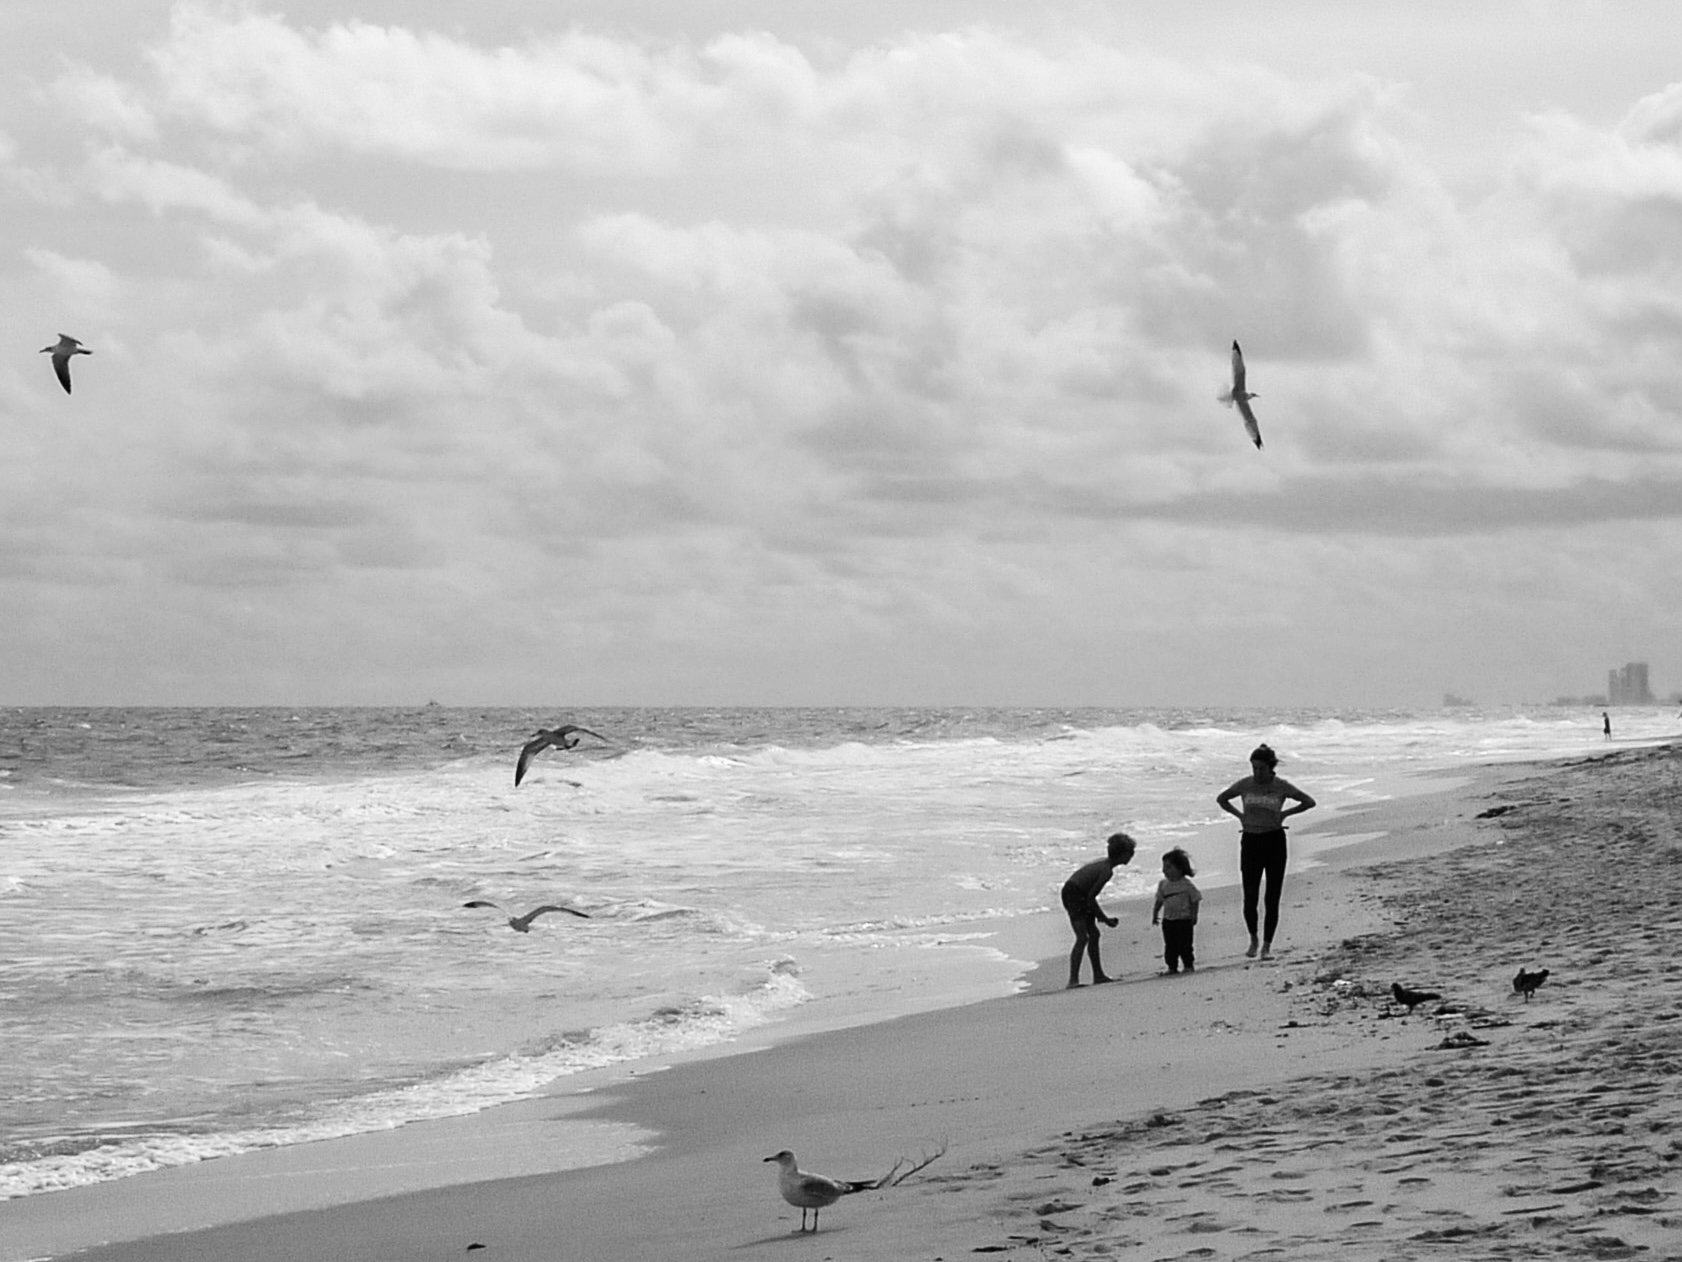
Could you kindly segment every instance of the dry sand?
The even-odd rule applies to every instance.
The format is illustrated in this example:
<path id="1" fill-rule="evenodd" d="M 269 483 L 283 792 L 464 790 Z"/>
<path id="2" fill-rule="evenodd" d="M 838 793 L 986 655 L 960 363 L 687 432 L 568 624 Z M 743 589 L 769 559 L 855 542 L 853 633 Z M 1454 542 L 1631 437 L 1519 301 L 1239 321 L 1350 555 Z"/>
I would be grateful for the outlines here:
<path id="1" fill-rule="evenodd" d="M 1456 790 L 1383 804 L 1344 825 L 1384 839 L 1329 852 L 1322 867 L 1290 877 L 1277 958 L 1247 962 L 1234 890 L 1213 891 L 1198 930 L 1199 972 L 1163 978 L 1147 903 L 1116 906 L 1124 926 L 1105 937 L 1105 959 L 1121 984 L 1063 991 L 1066 944 L 1019 996 L 804 1038 L 760 1051 L 685 1064 L 589 1100 L 589 1113 L 657 1130 L 663 1147 L 635 1161 L 560 1174 L 477 1183 L 111 1245 L 80 1256 L 93 1260 L 575 1260 L 611 1262 L 770 1258 L 892 1260 L 1091 1258 L 1682 1258 L 1682 966 L 1669 952 L 1682 938 L 1682 842 L 1676 827 L 1682 759 L 1665 747 L 1540 768 L 1495 769 Z M 810 1169 L 854 1180 L 883 1174 L 897 1157 L 940 1156 L 902 1184 L 847 1197 L 822 1213 L 820 1231 L 802 1236 L 764 1157 L 786 1146 Z M 1388 997 L 1395 980 L 1444 995 L 1409 1014 Z M 1530 1003 L 1511 990 L 1519 966 L 1552 970 Z M 555 1106 L 576 1117 L 576 1097 Z"/>

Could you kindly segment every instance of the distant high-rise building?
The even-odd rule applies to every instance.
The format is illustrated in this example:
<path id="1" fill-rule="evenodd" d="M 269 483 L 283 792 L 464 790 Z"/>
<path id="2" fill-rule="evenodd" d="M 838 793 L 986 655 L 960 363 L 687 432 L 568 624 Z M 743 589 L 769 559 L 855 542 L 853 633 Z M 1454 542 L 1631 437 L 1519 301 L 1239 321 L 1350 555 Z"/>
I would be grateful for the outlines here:
<path id="1" fill-rule="evenodd" d="M 1607 693 L 1609 705 L 1638 705 L 1653 704 L 1655 699 L 1649 687 L 1648 664 L 1644 662 L 1630 662 L 1619 668 L 1609 671 Z"/>

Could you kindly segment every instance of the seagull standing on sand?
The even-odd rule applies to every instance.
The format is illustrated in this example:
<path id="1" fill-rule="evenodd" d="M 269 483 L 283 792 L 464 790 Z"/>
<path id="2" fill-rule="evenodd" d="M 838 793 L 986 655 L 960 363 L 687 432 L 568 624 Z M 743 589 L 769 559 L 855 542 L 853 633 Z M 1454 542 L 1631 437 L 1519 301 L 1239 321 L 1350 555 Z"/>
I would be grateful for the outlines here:
<path id="1" fill-rule="evenodd" d="M 1527 1002 L 1531 999 L 1537 988 L 1541 986 L 1550 975 L 1550 970 L 1545 968 L 1534 972 L 1528 972 L 1521 966 L 1513 980 L 1513 988 L 1515 992 L 1522 994 Z"/>
<path id="2" fill-rule="evenodd" d="M 586 728 L 570 724 L 562 724 L 552 729 L 541 729 L 522 747 L 516 766 L 514 783 L 517 788 L 526 774 L 531 758 L 551 745 L 567 751 L 579 744 L 578 732 L 605 741 L 605 737 Z"/>
<path id="3" fill-rule="evenodd" d="M 40 353 L 50 353 L 53 367 L 58 380 L 67 394 L 73 392 L 69 364 L 72 357 L 79 354 L 89 355 L 93 353 L 82 346 L 78 339 L 61 333 L 57 343 L 40 349 Z"/>
<path id="4" fill-rule="evenodd" d="M 590 918 L 588 913 L 569 907 L 558 905 L 542 905 L 521 916 L 508 918 L 508 923 L 511 928 L 520 933 L 529 933 L 532 922 L 542 915 L 552 912 L 564 912 L 582 918 Z M 501 908 L 492 901 L 476 899 L 462 905 L 467 908 Z"/>
<path id="5" fill-rule="evenodd" d="M 777 1163 L 779 1167 L 779 1189 L 785 1202 L 802 1210 L 801 1232 L 806 1232 L 806 1211 L 811 1210 L 811 1231 L 816 1233 L 819 1210 L 834 1203 L 844 1195 L 874 1189 L 878 1181 L 855 1181 L 839 1180 L 800 1170 L 793 1151 L 783 1150 L 763 1161 Z"/>
<path id="6" fill-rule="evenodd" d="M 1258 423 L 1248 400 L 1260 396 L 1246 389 L 1246 371 L 1241 349 L 1236 340 L 1232 343 L 1231 356 L 1232 387 L 1217 398 L 1228 406 L 1236 405 L 1242 417 L 1246 431 L 1258 450 L 1263 447 Z"/>

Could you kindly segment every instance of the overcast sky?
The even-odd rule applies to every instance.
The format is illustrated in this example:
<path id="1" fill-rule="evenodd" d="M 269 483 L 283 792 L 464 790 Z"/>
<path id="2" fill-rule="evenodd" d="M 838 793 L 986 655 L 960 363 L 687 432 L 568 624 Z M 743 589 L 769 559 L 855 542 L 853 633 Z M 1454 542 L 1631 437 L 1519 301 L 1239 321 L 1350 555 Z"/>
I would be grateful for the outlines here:
<path id="1" fill-rule="evenodd" d="M 945 3 L 779 0 L 280 0 L 254 5 L 126 0 L 85 8 L 11 0 L 0 11 L 0 328 L 0 703 L 1418 705 L 1454 691 L 1491 704 L 1603 691 L 1608 667 L 1645 659 L 1661 695 L 1682 688 L 1682 88 L 1682 6 L 1671 3 Z M 1265 449 L 1218 402 L 1233 338 L 1244 344 Z M 39 350 L 64 332 L 87 343 L 67 398 Z"/>

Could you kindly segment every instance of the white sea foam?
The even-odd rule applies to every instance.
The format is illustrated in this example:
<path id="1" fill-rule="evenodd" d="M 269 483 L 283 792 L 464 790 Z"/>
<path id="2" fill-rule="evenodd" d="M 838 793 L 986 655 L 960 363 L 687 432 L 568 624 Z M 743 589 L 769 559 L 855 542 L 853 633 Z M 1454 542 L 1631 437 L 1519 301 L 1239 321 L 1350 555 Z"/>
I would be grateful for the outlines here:
<path id="1" fill-rule="evenodd" d="M 373 1091 L 317 1110 L 315 1115 L 282 1125 L 200 1131 L 167 1129 L 167 1123 L 199 1123 L 203 1119 L 161 1119 L 158 1128 L 147 1131 L 113 1131 L 89 1148 L 86 1135 L 45 1135 L 34 1142 L 43 1155 L 0 1164 L 0 1200 L 66 1188 L 255 1150 L 390 1129 L 413 1122 L 466 1114 L 539 1094 L 556 1081 L 583 1072 L 696 1050 L 730 1040 L 809 999 L 790 960 L 775 961 L 761 986 L 747 994 L 709 997 L 662 1009 L 641 1020 L 616 1023 L 553 1041 L 552 1045 L 524 1054 L 500 1057 L 405 1086 Z"/>

